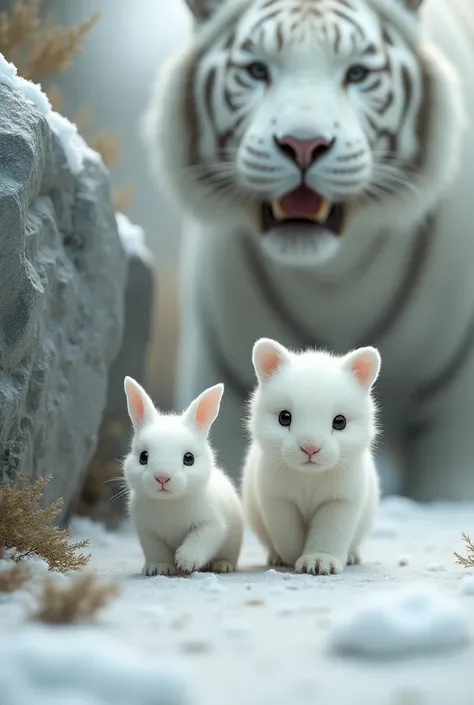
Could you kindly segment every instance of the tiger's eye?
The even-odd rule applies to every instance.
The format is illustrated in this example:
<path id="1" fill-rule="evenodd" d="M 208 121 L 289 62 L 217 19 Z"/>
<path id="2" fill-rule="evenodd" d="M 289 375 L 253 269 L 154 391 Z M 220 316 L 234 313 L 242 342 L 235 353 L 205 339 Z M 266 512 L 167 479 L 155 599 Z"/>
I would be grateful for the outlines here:
<path id="1" fill-rule="evenodd" d="M 266 82 L 269 80 L 270 76 L 268 67 L 262 62 L 253 62 L 246 67 L 248 74 L 254 79 L 258 81 Z"/>
<path id="2" fill-rule="evenodd" d="M 352 65 L 347 71 L 345 77 L 345 84 L 354 83 L 359 83 L 366 79 L 369 73 L 369 69 L 362 65 Z"/>

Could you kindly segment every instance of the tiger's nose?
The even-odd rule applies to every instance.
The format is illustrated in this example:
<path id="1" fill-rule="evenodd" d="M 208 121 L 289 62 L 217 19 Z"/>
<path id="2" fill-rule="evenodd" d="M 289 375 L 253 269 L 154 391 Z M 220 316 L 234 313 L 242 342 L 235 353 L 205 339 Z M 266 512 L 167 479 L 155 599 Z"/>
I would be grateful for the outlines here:
<path id="1" fill-rule="evenodd" d="M 306 169 L 323 156 L 331 149 L 336 139 L 328 140 L 323 137 L 316 137 L 308 139 L 300 139 L 290 135 L 280 138 L 275 136 L 275 142 L 280 152 L 293 161 L 302 169 Z"/>

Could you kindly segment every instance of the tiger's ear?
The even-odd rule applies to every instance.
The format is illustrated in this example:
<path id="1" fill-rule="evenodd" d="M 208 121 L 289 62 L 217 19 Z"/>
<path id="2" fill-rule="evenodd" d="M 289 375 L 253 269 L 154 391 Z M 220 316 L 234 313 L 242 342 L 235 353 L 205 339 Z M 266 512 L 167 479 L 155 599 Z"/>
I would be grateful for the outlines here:
<path id="1" fill-rule="evenodd" d="M 396 3 L 403 6 L 404 8 L 410 12 L 415 13 L 419 10 L 424 1 L 425 0 L 396 0 Z"/>
<path id="2" fill-rule="evenodd" d="M 192 13 L 199 22 L 208 20 L 227 0 L 185 0 Z"/>

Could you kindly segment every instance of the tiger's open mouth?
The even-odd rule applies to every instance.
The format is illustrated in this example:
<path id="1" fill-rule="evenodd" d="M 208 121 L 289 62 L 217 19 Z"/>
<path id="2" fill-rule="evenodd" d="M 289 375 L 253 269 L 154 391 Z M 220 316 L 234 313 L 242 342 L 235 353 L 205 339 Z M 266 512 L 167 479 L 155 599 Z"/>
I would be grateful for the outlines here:
<path id="1" fill-rule="evenodd" d="M 262 207 L 262 229 L 264 233 L 288 230 L 291 236 L 291 227 L 297 226 L 299 234 L 303 230 L 308 231 L 308 235 L 314 235 L 319 232 L 330 233 L 336 236 L 341 236 L 345 225 L 347 209 L 343 203 L 332 203 L 320 194 L 303 185 L 272 202 L 263 202 Z"/>

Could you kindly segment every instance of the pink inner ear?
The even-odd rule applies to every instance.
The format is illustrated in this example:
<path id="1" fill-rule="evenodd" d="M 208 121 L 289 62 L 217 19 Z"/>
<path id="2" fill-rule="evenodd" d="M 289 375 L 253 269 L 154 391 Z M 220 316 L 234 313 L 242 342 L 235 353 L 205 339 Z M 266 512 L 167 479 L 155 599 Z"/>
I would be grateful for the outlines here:
<path id="1" fill-rule="evenodd" d="M 215 390 L 205 395 L 197 406 L 195 421 L 198 428 L 202 428 L 206 427 L 214 416 L 219 396 L 219 390 Z"/>
<path id="2" fill-rule="evenodd" d="M 372 371 L 372 366 L 370 361 L 368 358 L 361 356 L 353 361 L 352 366 L 353 373 L 360 383 L 367 383 L 371 375 Z"/>
<path id="3" fill-rule="evenodd" d="M 145 410 L 144 404 L 141 396 L 135 387 L 131 384 L 127 385 L 127 390 L 128 396 L 132 410 L 133 420 L 136 425 L 140 425 L 143 421 Z"/>
<path id="4" fill-rule="evenodd" d="M 273 349 L 266 349 L 261 352 L 260 359 L 260 363 L 263 373 L 266 378 L 270 377 L 278 368 L 280 364 L 280 359 L 279 355 L 277 351 Z"/>

